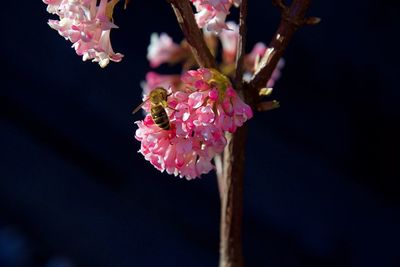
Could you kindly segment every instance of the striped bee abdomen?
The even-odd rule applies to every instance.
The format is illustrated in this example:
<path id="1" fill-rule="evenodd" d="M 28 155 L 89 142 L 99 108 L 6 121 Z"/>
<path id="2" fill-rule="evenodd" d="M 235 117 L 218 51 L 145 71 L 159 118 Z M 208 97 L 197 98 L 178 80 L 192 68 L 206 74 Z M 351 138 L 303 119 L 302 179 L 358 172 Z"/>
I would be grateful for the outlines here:
<path id="1" fill-rule="evenodd" d="M 170 128 L 170 125 L 168 116 L 163 106 L 161 105 L 157 105 L 152 107 L 151 108 L 151 115 L 153 120 L 156 125 L 162 129 L 167 130 L 171 129 Z"/>

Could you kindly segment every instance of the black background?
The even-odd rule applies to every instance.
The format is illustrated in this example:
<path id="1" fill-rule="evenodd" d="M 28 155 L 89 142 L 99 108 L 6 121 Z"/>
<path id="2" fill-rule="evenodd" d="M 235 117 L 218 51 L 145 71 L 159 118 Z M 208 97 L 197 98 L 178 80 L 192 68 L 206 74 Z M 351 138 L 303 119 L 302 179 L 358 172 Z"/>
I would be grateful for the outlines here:
<path id="1" fill-rule="evenodd" d="M 125 13 L 121 6 L 117 8 L 115 18 L 120 28 L 112 33 L 113 50 L 126 54 L 121 63 L 112 63 L 104 70 L 94 63 L 82 63 L 69 44 L 45 23 L 51 17 L 42 1 L 8 1 L 4 3 L 0 20 L 2 27 L 1 51 L 0 138 L 0 266 L 91 266 L 102 267 L 149 266 L 218 266 L 219 200 L 214 173 L 192 182 L 159 173 L 137 153 L 140 144 L 134 140 L 135 121 L 141 119 L 141 114 L 131 115 L 131 111 L 141 100 L 140 84 L 149 68 L 145 55 L 151 32 L 167 32 L 178 42 L 182 37 L 171 9 L 164 1 L 148 0 L 134 0 Z M 273 96 L 281 102 L 281 109 L 256 115 L 250 122 L 245 181 L 244 243 L 247 266 L 400 266 L 399 193 L 398 178 L 399 124 L 398 47 L 397 43 L 399 4 L 395 1 L 313 1 L 309 14 L 322 17 L 321 25 L 303 28 L 296 34 L 285 56 L 286 64 Z M 269 1 L 249 1 L 249 50 L 256 41 L 269 42 L 279 22 L 279 14 Z M 67 257 L 72 265 L 49 264 L 53 257 Z M 159 72 L 172 73 L 174 69 L 162 67 Z"/>

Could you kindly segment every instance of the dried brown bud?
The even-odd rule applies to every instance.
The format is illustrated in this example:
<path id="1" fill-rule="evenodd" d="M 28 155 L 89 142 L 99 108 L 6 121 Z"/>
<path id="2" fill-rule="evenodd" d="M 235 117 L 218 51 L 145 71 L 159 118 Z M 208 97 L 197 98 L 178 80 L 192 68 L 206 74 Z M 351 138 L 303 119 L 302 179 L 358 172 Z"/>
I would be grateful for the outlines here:
<path id="1" fill-rule="evenodd" d="M 307 25 L 315 25 L 319 23 L 320 23 L 321 19 L 322 18 L 316 17 L 309 17 L 306 19 L 305 20 L 304 24 Z"/>
<path id="2" fill-rule="evenodd" d="M 262 102 L 257 105 L 257 109 L 259 112 L 272 110 L 280 107 L 280 103 L 276 100 L 272 100 L 274 101 L 270 101 Z"/>

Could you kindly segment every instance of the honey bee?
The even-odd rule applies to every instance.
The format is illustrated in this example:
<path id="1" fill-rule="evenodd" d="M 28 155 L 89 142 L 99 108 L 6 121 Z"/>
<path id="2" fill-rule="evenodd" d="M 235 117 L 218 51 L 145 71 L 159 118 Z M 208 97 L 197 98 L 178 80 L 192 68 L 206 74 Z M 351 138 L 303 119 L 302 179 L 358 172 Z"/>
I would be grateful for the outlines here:
<path id="1" fill-rule="evenodd" d="M 148 98 L 137 107 L 133 110 L 132 114 L 136 113 L 147 101 L 150 101 L 150 113 L 153 120 L 156 125 L 160 128 L 164 130 L 169 130 L 170 128 L 170 124 L 169 119 L 167 113 L 165 109 L 166 108 L 168 107 L 167 100 L 168 96 L 169 96 L 168 92 L 165 88 L 161 87 L 157 87 L 151 91 Z"/>

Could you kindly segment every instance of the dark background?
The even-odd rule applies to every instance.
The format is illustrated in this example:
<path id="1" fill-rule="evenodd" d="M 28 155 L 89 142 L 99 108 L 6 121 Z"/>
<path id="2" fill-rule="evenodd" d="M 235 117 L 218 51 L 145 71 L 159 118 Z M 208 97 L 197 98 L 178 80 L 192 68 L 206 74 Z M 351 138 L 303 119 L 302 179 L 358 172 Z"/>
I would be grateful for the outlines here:
<path id="1" fill-rule="evenodd" d="M 2 4 L 1 77 L 0 110 L 0 267 L 38 266 L 55 267 L 87 266 L 92 267 L 159 266 L 217 266 L 219 231 L 219 198 L 214 173 L 192 182 L 159 173 L 137 153 L 140 144 L 134 140 L 135 120 L 141 119 L 141 114 L 131 115 L 131 111 L 141 100 L 140 84 L 149 68 L 145 55 L 151 32 L 168 32 L 178 42 L 182 37 L 170 7 L 164 1 L 148 0 L 134 0 L 125 12 L 118 6 L 115 18 L 120 28 L 112 33 L 112 41 L 115 51 L 126 54 L 121 64 L 111 63 L 105 70 L 93 63 L 82 63 L 69 44 L 45 23 L 52 16 L 45 11 L 46 5 L 38 1 L 7 1 Z M 322 17 L 321 25 L 300 29 L 285 55 L 286 65 L 273 97 L 281 102 L 281 109 L 256 115 L 250 122 L 245 181 L 244 244 L 247 266 L 383 266 L 400 266 L 399 224 L 400 188 L 397 182 L 399 141 L 399 96 L 398 15 L 400 10 L 398 1 L 330 1 L 314 1 L 309 14 Z M 269 1 L 249 1 L 249 50 L 256 41 L 269 42 L 279 22 L 279 14 Z M 171 69 L 164 67 L 159 72 L 172 73 Z"/>

